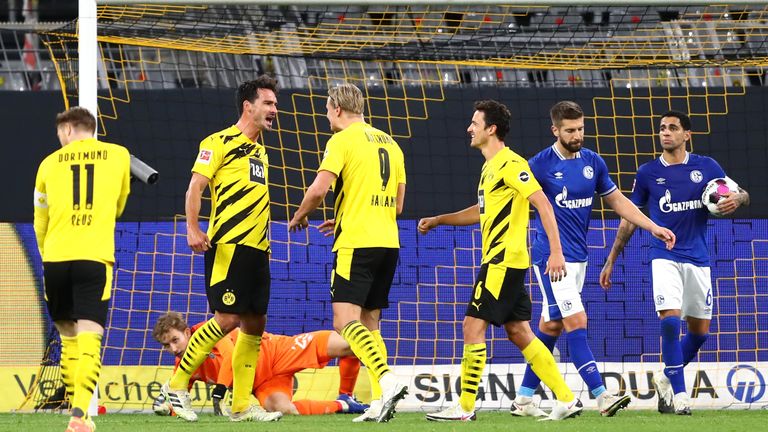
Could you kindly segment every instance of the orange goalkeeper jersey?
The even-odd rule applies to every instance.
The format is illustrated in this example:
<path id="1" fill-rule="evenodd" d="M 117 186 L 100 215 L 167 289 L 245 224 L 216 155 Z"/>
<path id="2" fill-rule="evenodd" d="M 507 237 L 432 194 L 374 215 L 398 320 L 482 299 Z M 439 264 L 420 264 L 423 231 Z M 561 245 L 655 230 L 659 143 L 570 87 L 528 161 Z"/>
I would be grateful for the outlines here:
<path id="1" fill-rule="evenodd" d="M 235 329 L 217 343 L 202 364 L 192 375 L 189 386 L 190 389 L 195 381 L 201 381 L 207 384 L 222 384 L 228 387 L 232 386 L 232 355 L 234 348 L 235 333 L 239 330 Z M 205 324 L 205 320 L 195 325 L 191 328 L 192 334 Z M 181 359 L 177 357 L 175 361 L 174 371 L 178 366 Z"/>
<path id="2" fill-rule="evenodd" d="M 262 336 L 262 340 L 253 389 L 255 394 L 261 386 L 272 387 L 270 382 L 277 376 L 292 376 L 299 371 L 310 368 L 323 368 L 331 360 L 327 354 L 328 339 L 332 331 L 317 331 L 293 336 L 276 335 L 265 332 Z M 190 380 L 190 386 L 195 381 L 201 381 L 210 384 L 222 384 L 228 387 L 232 387 L 232 354 L 239 330 L 235 329 L 216 344 L 213 350 L 201 365 L 193 374 Z M 202 326 L 205 322 L 201 322 L 192 327 L 192 333 Z M 292 394 L 291 387 L 284 389 L 280 385 L 280 389 Z M 181 360 L 176 358 L 176 368 Z"/>

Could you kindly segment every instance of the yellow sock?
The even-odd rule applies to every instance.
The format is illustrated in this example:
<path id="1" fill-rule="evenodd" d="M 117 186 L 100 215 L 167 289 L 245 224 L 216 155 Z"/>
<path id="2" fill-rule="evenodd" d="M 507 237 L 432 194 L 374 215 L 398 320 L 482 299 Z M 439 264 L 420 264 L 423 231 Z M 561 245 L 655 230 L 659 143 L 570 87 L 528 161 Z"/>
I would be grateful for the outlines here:
<path id="1" fill-rule="evenodd" d="M 380 399 L 382 394 L 382 390 L 378 380 L 373 373 L 371 368 L 365 367 L 370 381 L 371 389 L 372 400 Z M 371 333 L 378 346 L 383 357 L 387 359 L 388 355 L 386 346 L 382 337 L 380 330 L 375 330 L 370 332 Z"/>
<path id="2" fill-rule="evenodd" d="M 87 411 L 98 381 L 101 369 L 101 360 L 100 356 L 102 335 L 94 332 L 80 332 L 77 336 L 77 344 L 79 352 L 79 359 L 77 365 L 77 371 L 74 381 L 74 396 L 72 402 L 72 407 L 73 415 L 83 417 Z"/>
<path id="3" fill-rule="evenodd" d="M 212 318 L 192 334 L 178 367 L 171 378 L 169 385 L 170 389 L 177 390 L 187 390 L 191 376 L 205 360 L 217 342 L 223 338 L 224 334 L 217 322 Z"/>
<path id="4" fill-rule="evenodd" d="M 460 405 L 465 412 L 473 412 L 475 407 L 477 392 L 482 376 L 483 371 L 486 364 L 487 352 L 485 343 L 479 344 L 464 344 L 463 355 L 461 366 L 461 386 Z"/>
<path id="5" fill-rule="evenodd" d="M 383 353 L 373 334 L 364 326 L 358 321 L 352 321 L 344 327 L 340 335 L 349 343 L 352 350 L 355 354 L 367 368 L 373 387 L 373 382 L 379 383 L 379 381 L 384 374 L 390 371 L 387 362 L 386 354 Z"/>
<path id="6" fill-rule="evenodd" d="M 69 337 L 61 335 L 61 353 L 60 366 L 63 383 L 64 382 L 66 390 L 66 398 L 71 402 L 73 401 L 75 389 L 75 380 L 77 372 L 77 368 L 79 355 L 79 351 L 77 337 Z"/>
<path id="7" fill-rule="evenodd" d="M 238 413 L 244 411 L 250 406 L 250 395 L 251 397 L 254 382 L 262 337 L 259 335 L 252 335 L 246 334 L 240 331 L 234 348 L 232 357 L 233 379 L 233 386 L 232 413 Z"/>
<path id="8" fill-rule="evenodd" d="M 522 350 L 522 354 L 530 365 L 535 374 L 541 379 L 541 381 L 553 391 L 558 401 L 565 402 L 569 402 L 573 400 L 575 396 L 568 387 L 563 378 L 559 370 L 551 353 L 547 348 L 538 338 L 535 338 L 526 348 Z"/>

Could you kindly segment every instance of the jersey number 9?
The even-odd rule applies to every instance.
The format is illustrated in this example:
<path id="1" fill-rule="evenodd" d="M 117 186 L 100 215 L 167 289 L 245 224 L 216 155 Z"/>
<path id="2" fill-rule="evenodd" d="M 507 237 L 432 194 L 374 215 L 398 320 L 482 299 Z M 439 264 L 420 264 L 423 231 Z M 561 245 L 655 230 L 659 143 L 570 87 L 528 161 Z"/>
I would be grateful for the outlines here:
<path id="1" fill-rule="evenodd" d="M 390 165 L 389 156 L 387 150 L 383 148 L 379 148 L 378 154 L 379 154 L 380 175 L 382 180 L 382 185 L 381 190 L 385 192 L 390 176 Z"/>

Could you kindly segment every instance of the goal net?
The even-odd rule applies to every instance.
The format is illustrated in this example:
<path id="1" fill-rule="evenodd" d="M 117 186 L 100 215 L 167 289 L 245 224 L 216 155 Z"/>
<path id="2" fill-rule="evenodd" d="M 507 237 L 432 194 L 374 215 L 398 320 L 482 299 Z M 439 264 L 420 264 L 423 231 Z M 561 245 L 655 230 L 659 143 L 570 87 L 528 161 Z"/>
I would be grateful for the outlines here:
<path id="1" fill-rule="evenodd" d="M 694 122 L 691 150 L 715 157 L 741 185 L 755 184 L 767 161 L 745 162 L 722 145 L 731 130 L 766 135 L 766 122 L 753 122 L 752 110 L 763 100 L 768 58 L 768 5 L 592 6 L 587 4 L 526 6 L 419 4 L 390 6 L 351 1 L 346 5 L 303 2 L 254 3 L 103 5 L 98 10 L 100 132 L 104 140 L 120 143 L 161 172 L 161 180 L 154 188 L 135 183 L 126 216 L 118 224 L 116 277 L 104 349 L 104 371 L 100 384 L 102 403 L 112 410 L 147 410 L 174 362 L 150 336 L 156 318 L 167 311 L 182 311 L 191 325 L 209 318 L 203 279 L 203 260 L 186 246 L 183 197 L 200 139 L 235 122 L 234 90 L 239 83 L 267 72 L 280 82 L 278 127 L 260 138 L 269 151 L 272 207 L 272 290 L 267 331 L 286 334 L 333 328 L 328 289 L 332 242 L 314 230 L 288 235 L 287 223 L 314 177 L 330 134 L 324 107 L 328 88 L 344 81 L 358 85 L 366 96 L 365 119 L 393 136 L 405 151 L 408 187 L 404 217 L 400 220 L 402 249 L 389 309 L 384 312 L 382 330 L 395 371 L 410 382 L 411 392 L 403 405 L 409 409 L 436 408 L 457 401 L 462 343 L 461 323 L 480 262 L 480 235 L 477 227 L 441 228 L 426 237 L 416 235 L 418 218 L 464 208 L 474 203 L 482 157 L 469 147 L 466 132 L 475 99 L 498 99 L 510 107 L 514 119 L 507 145 L 527 159 L 553 142 L 547 109 L 560 99 L 576 100 L 586 110 L 586 146 L 602 154 L 619 189 L 628 194 L 637 166 L 658 156 L 658 115 L 672 108 L 689 112 Z M 753 407 L 765 404 L 764 383 L 768 354 L 768 226 L 761 219 L 725 219 L 711 221 L 714 314 L 710 338 L 685 375 L 696 407 Z M 633 395 L 633 407 L 656 407 L 650 376 L 661 367 L 658 323 L 653 307 L 647 251 L 649 235 L 637 233 L 614 272 L 614 289 L 604 293 L 597 284 L 599 271 L 613 241 L 618 221 L 597 199 L 589 233 L 590 259 L 583 297 L 590 318 L 589 341 L 609 389 Z M 500 328 L 488 330 L 489 360 L 478 401 L 483 409 L 507 409 L 521 380 L 525 361 Z M 67 106 L 77 104 L 77 22 L 41 35 L 55 64 Z M 335 398 L 337 378 L 331 369 L 299 374 L 299 390 L 312 397 Z M 594 405 L 561 340 L 556 353 L 567 381 L 589 407 Z M 332 200 L 312 217 L 312 227 L 332 216 Z M 542 297 L 529 276 L 536 324 Z M 55 348 L 42 364 L 56 374 Z M 368 399 L 365 374 L 361 374 L 358 397 Z M 193 392 L 201 408 L 207 396 L 203 386 Z M 28 401 L 47 397 L 36 385 Z M 539 392 L 547 406 L 551 393 Z"/>

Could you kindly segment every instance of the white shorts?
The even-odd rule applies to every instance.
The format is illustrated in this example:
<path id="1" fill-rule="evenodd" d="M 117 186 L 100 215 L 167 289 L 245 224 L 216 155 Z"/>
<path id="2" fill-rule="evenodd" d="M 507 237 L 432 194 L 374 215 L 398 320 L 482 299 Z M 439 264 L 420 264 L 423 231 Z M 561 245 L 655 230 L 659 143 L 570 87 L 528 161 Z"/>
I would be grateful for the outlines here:
<path id="1" fill-rule="evenodd" d="M 651 264 L 652 274 L 652 280 L 655 308 L 657 312 L 664 310 L 680 310 L 683 318 L 688 316 L 701 319 L 711 319 L 713 300 L 710 268 L 697 266 L 689 263 L 681 263 L 664 259 L 654 259 Z"/>
<path id="2" fill-rule="evenodd" d="M 575 314 L 584 310 L 580 295 L 585 281 L 587 262 L 566 262 L 566 277 L 557 282 L 550 282 L 549 276 L 544 273 L 547 267 L 535 265 L 533 267 L 543 299 L 542 306 L 542 316 L 545 322 L 562 319 Z"/>

